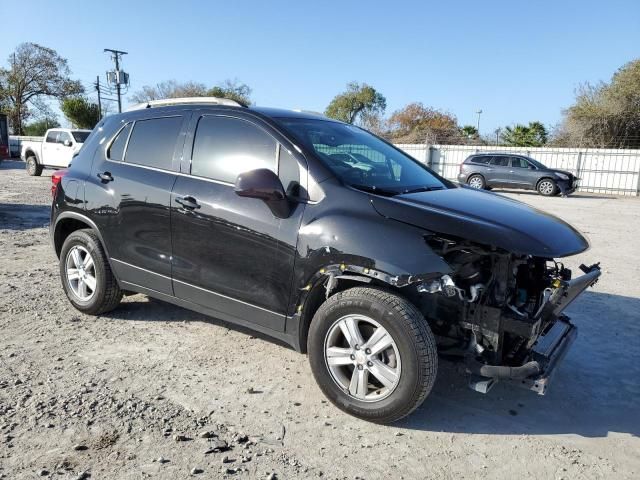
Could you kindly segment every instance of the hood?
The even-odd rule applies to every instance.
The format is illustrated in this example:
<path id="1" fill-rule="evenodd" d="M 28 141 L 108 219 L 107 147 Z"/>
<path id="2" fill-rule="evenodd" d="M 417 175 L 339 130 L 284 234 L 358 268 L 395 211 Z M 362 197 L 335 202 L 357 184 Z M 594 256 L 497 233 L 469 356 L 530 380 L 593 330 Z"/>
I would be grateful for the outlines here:
<path id="1" fill-rule="evenodd" d="M 582 252 L 589 247 L 588 241 L 575 228 L 554 216 L 531 207 L 523 203 L 492 193 L 465 188 L 453 188 L 449 189 L 399 195 L 390 198 L 375 196 L 371 197 L 374 209 L 382 216 L 423 228 L 431 232 L 459 237 L 481 244 L 495 246 L 514 253 L 550 258 L 564 257 Z"/>

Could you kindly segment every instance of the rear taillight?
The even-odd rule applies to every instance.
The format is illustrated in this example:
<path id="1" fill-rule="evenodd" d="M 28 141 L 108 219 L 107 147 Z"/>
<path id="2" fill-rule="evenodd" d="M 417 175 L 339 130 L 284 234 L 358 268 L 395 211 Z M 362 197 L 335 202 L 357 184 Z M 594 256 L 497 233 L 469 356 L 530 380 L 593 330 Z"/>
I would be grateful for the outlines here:
<path id="1" fill-rule="evenodd" d="M 51 177 L 52 184 L 51 187 L 51 193 L 53 198 L 55 198 L 56 192 L 60 183 L 62 179 L 68 172 L 65 168 L 64 170 L 59 170 L 54 172 Z"/>

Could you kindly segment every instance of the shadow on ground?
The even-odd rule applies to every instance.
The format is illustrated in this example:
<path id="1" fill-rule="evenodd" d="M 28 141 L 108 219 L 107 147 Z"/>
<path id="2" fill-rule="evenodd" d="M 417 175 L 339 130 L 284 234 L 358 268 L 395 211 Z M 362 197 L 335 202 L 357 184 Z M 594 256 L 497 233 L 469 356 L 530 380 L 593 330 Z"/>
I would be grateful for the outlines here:
<path id="1" fill-rule="evenodd" d="M 509 189 L 503 189 L 493 188 L 491 191 L 495 193 L 505 193 L 517 195 L 536 196 L 541 196 L 538 192 L 531 190 Z M 573 198 L 596 199 L 615 199 L 618 198 L 614 195 L 600 195 L 591 193 L 581 192 L 576 192 L 569 195 L 569 197 Z M 564 197 L 558 196 L 552 198 L 562 199 Z"/>
<path id="2" fill-rule="evenodd" d="M 49 225 L 51 207 L 47 205 L 34 205 L 6 203 L 0 203 L 0 229 L 22 230 L 26 230 L 34 228 L 41 228 Z"/>
<path id="3" fill-rule="evenodd" d="M 562 434 L 574 434 L 586 437 L 603 437 L 612 432 L 640 435 L 640 326 L 638 319 L 640 299 L 597 292 L 586 292 L 570 309 L 569 314 L 579 329 L 579 336 L 555 376 L 549 392 L 546 396 L 539 396 L 532 392 L 504 384 L 498 384 L 486 396 L 467 389 L 465 377 L 458 372 L 455 364 L 441 360 L 438 377 L 434 389 L 422 407 L 409 417 L 400 421 L 397 426 L 417 430 L 479 434 L 543 435 Z M 275 341 L 251 331 L 152 299 L 149 301 L 129 301 L 107 316 L 114 319 L 144 321 L 202 321 L 223 326 L 270 341 Z"/>

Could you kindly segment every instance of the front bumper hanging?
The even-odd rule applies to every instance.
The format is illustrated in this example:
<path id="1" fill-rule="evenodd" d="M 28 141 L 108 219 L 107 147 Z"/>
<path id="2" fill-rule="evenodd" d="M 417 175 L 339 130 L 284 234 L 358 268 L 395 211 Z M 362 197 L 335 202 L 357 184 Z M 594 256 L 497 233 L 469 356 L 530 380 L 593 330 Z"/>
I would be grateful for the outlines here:
<path id="1" fill-rule="evenodd" d="M 498 381 L 504 381 L 534 391 L 540 395 L 544 395 L 558 366 L 577 337 L 577 329 L 562 312 L 587 288 L 596 283 L 601 273 L 598 264 L 587 267 L 581 265 L 581 269 L 585 274 L 575 279 L 566 281 L 553 293 L 540 313 L 540 318 L 549 326 L 536 340 L 526 361 L 519 367 L 494 366 L 479 364 L 469 357 L 467 367 L 472 374 L 469 384 L 472 389 L 485 394 Z"/>

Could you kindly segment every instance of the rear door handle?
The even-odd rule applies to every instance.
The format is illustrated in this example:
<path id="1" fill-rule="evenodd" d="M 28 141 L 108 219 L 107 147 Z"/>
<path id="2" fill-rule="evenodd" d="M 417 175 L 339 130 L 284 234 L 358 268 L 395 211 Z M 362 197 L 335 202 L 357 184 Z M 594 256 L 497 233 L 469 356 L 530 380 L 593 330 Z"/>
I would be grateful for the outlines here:
<path id="1" fill-rule="evenodd" d="M 195 198 L 191 196 L 187 196 L 181 197 L 177 196 L 174 200 L 185 208 L 190 210 L 199 209 L 200 205 Z"/>
<path id="2" fill-rule="evenodd" d="M 110 172 L 106 171 L 107 172 L 99 173 L 98 172 L 97 176 L 101 181 L 105 182 L 109 182 L 114 180 L 114 179 Z"/>

